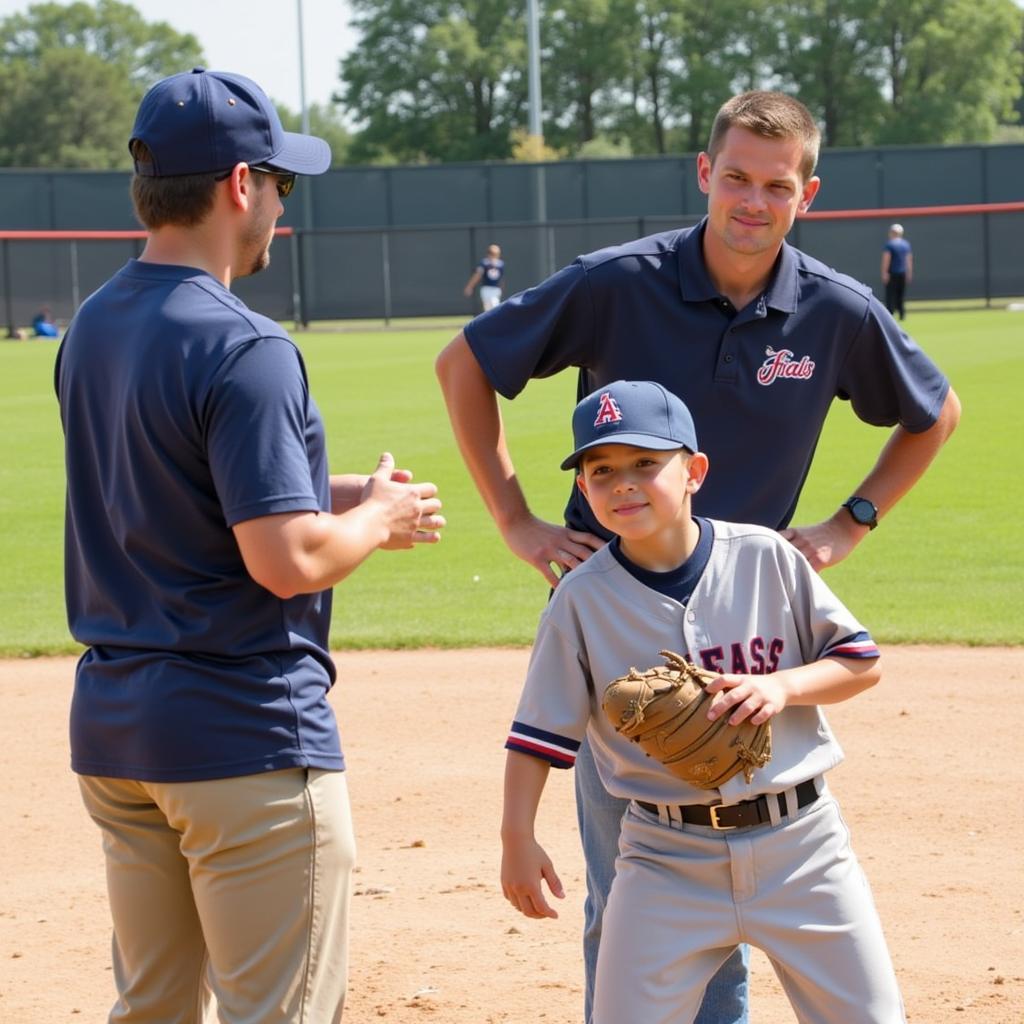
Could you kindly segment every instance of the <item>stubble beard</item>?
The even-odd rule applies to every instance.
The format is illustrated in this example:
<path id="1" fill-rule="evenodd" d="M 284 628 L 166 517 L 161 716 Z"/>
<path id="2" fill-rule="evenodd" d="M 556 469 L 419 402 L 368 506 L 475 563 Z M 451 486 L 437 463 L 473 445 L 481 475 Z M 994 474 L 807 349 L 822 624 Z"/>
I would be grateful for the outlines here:
<path id="1" fill-rule="evenodd" d="M 270 249 L 273 237 L 273 224 L 269 229 L 262 223 L 266 192 L 261 188 L 256 194 L 252 225 L 241 241 L 243 254 L 242 265 L 249 267 L 238 276 L 250 276 L 266 269 L 271 264 Z"/>
<path id="2" fill-rule="evenodd" d="M 730 220 L 721 235 L 722 240 L 729 249 L 738 254 L 752 256 L 777 249 L 780 243 L 780 239 L 776 235 L 773 225 L 769 224 L 762 229 L 766 234 L 747 233 L 734 229 Z"/>
<path id="3" fill-rule="evenodd" d="M 271 261 L 269 243 L 254 261 L 251 268 L 248 272 L 248 276 L 259 273 L 264 270 L 269 266 Z"/>

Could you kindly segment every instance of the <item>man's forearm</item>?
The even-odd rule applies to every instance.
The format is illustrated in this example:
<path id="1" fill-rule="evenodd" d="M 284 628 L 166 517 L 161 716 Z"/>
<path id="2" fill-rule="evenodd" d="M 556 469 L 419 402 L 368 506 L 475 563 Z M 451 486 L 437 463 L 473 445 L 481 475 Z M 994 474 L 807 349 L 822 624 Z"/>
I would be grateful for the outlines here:
<path id="1" fill-rule="evenodd" d="M 928 430 L 914 434 L 901 427 L 896 428 L 882 450 L 871 472 L 851 493 L 867 499 L 877 506 L 879 518 L 891 509 L 924 473 L 956 426 L 960 416 L 960 404 L 955 394 L 950 390 L 937 420 Z M 815 570 L 819 571 L 839 563 L 852 552 L 869 531 L 869 526 L 856 522 L 846 509 L 837 506 L 836 512 L 821 523 L 784 529 L 781 534 L 806 556 Z"/>
<path id="2" fill-rule="evenodd" d="M 489 512 L 499 527 L 529 515 L 526 499 L 519 484 L 508 449 L 496 393 L 469 348 L 461 333 L 438 357 L 436 369 L 455 437 L 466 466 Z"/>
<path id="3" fill-rule="evenodd" d="M 853 493 L 869 499 L 877 506 L 880 517 L 890 510 L 909 491 L 925 472 L 956 427 L 960 416 L 960 403 L 954 391 L 950 389 L 936 422 L 928 429 L 919 433 L 912 433 L 901 427 L 895 429 L 880 454 L 875 466 Z"/>

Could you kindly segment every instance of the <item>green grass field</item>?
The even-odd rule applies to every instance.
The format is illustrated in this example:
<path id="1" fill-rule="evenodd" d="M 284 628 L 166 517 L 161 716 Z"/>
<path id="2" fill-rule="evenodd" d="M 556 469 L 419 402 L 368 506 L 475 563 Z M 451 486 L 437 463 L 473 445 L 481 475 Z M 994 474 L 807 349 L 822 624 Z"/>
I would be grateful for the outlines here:
<path id="1" fill-rule="evenodd" d="M 993 310 L 911 314 L 907 327 L 950 376 L 965 408 L 961 426 L 924 479 L 847 561 L 828 572 L 825 578 L 883 642 L 1024 644 L 1024 482 L 1022 390 L 1024 386 L 1024 314 Z M 332 643 L 339 647 L 528 645 L 547 592 L 542 578 L 508 552 L 481 504 L 456 452 L 432 369 L 434 357 L 451 336 L 451 329 L 300 334 L 315 396 L 325 417 L 333 471 L 371 471 L 381 450 L 393 450 L 399 464 L 440 485 L 449 525 L 441 546 L 377 555 L 337 589 Z M 75 651 L 64 621 L 61 577 L 63 496 L 62 442 L 51 380 L 56 344 L 36 341 L 0 343 L 0 432 L 5 439 L 0 474 L 0 654 L 21 655 Z M 558 520 L 570 480 L 556 466 L 569 445 L 575 378 L 569 373 L 534 383 L 505 410 L 513 456 L 536 513 Z M 823 519 L 867 472 L 886 435 L 857 421 L 844 403 L 835 404 L 795 521 Z"/>

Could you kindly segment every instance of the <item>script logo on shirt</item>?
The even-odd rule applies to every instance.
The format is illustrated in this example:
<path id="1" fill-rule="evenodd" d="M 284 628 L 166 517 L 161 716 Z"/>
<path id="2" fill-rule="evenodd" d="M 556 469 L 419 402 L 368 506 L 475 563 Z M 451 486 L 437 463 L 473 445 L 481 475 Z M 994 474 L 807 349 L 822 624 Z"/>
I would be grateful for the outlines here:
<path id="1" fill-rule="evenodd" d="M 758 383 L 764 386 L 768 386 L 778 379 L 808 380 L 812 377 L 815 367 L 815 362 L 805 355 L 796 361 L 792 350 L 786 349 L 775 350 L 769 345 L 766 349 L 766 359 L 758 371 L 756 377 Z"/>

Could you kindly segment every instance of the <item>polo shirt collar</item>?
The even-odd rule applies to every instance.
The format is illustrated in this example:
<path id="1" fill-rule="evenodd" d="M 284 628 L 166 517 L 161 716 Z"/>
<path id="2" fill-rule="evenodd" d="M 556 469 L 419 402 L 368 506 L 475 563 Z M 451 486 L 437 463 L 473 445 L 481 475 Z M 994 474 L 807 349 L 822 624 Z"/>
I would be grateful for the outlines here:
<path id="1" fill-rule="evenodd" d="M 702 243 L 707 221 L 707 217 L 687 233 L 679 247 L 680 258 L 678 267 L 680 290 L 683 300 L 690 302 L 712 301 L 719 299 L 719 293 L 710 279 L 704 260 Z M 764 294 L 764 305 L 786 313 L 796 312 L 798 291 L 797 251 L 785 241 L 772 277 Z"/>

